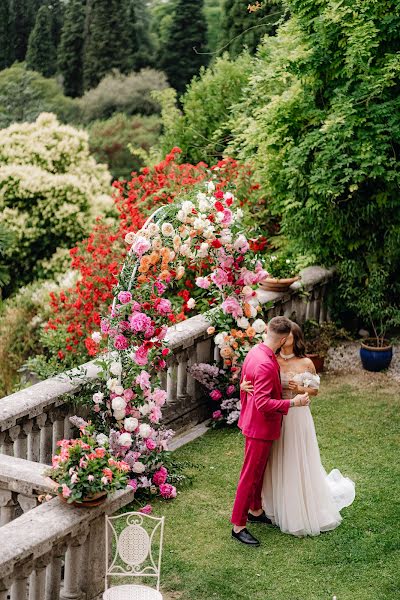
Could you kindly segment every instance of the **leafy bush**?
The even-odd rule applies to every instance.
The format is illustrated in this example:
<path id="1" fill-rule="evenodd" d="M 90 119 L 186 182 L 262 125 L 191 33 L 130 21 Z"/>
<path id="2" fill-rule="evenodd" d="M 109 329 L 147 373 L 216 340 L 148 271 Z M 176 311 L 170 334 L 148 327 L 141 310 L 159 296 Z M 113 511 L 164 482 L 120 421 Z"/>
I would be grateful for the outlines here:
<path id="1" fill-rule="evenodd" d="M 40 271 L 41 261 L 48 260 L 59 247 L 68 248 L 87 233 L 96 215 L 100 213 L 109 205 L 110 175 L 104 165 L 98 165 L 90 155 L 87 134 L 66 125 L 60 125 L 54 115 L 44 113 L 33 123 L 16 124 L 0 131 L 0 222 L 14 234 L 16 242 L 11 248 L 5 249 L 6 261 L 13 275 L 13 280 L 7 289 L 8 293 L 23 283 L 29 283 Z"/>
<path id="2" fill-rule="evenodd" d="M 321 263 L 337 265 L 340 276 L 340 312 L 350 307 L 353 291 L 360 296 L 378 264 L 387 274 L 385 289 L 386 300 L 392 305 L 398 303 L 400 262 L 400 222 L 399 199 L 400 173 L 400 98 L 399 94 L 400 58 L 397 41 L 400 35 L 400 15 L 395 0 L 377 3 L 373 0 L 346 0 L 340 3 L 288 0 L 287 5 L 292 16 L 274 38 L 265 38 L 254 64 L 245 104 L 233 115 L 236 137 L 232 146 L 241 158 L 254 160 L 274 212 L 282 217 L 282 230 L 298 250 L 313 253 Z"/>
<path id="3" fill-rule="evenodd" d="M 170 93 L 155 94 L 163 104 L 163 117 L 164 133 L 161 143 L 163 151 L 177 144 L 182 150 L 182 160 L 193 162 L 203 161 L 207 163 L 212 163 L 222 155 L 231 137 L 231 129 L 232 125 L 229 121 L 229 112 L 232 106 L 241 101 L 244 89 L 247 85 L 251 70 L 251 59 L 248 54 L 244 54 L 234 61 L 230 60 L 227 54 L 217 59 L 209 69 L 202 69 L 199 77 L 193 79 L 186 92 L 181 99 L 182 105 L 182 113 L 174 105 L 175 96 Z"/>
<path id="4" fill-rule="evenodd" d="M 89 125 L 89 141 L 90 151 L 98 162 L 107 163 L 114 179 L 127 179 L 133 171 L 138 171 L 143 165 L 143 161 L 129 150 L 128 144 L 135 148 L 140 148 L 147 152 L 156 144 L 160 130 L 160 120 L 156 115 L 148 116 L 128 116 L 121 113 L 117 113 L 109 119 L 95 121 Z"/>
<path id="5" fill-rule="evenodd" d="M 38 73 L 27 69 L 23 63 L 16 63 L 12 67 L 0 71 L 0 128 L 6 127 L 16 122 L 32 122 L 43 112 L 54 112 L 62 122 L 70 122 L 77 119 L 79 111 L 77 103 L 64 95 L 61 87 L 55 79 L 46 78 Z"/>
<path id="6" fill-rule="evenodd" d="M 166 77 L 163 73 L 152 69 L 144 69 L 137 73 L 133 72 L 128 75 L 123 75 L 116 71 L 104 77 L 97 87 L 87 91 L 78 102 L 81 110 L 83 122 L 87 123 L 97 119 L 107 119 L 116 112 L 122 112 L 128 115 L 137 114 L 149 115 L 160 111 L 160 105 L 151 95 L 152 90 L 160 90 L 167 87 Z"/>

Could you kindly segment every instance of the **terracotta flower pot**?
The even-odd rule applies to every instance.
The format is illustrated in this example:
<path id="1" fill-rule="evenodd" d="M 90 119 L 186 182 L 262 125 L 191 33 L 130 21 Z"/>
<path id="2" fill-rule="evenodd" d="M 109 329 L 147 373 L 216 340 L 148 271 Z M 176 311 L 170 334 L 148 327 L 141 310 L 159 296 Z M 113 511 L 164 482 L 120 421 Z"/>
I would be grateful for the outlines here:
<path id="1" fill-rule="evenodd" d="M 106 500 L 107 496 L 107 492 L 99 492 L 95 494 L 82 499 L 82 501 L 73 501 L 72 503 L 68 503 L 72 506 L 83 508 L 81 507 L 88 508 L 95 507 L 100 505 Z M 67 499 L 62 496 L 62 494 L 58 494 L 61 499 L 66 503 Z"/>
<path id="2" fill-rule="evenodd" d="M 325 357 L 321 355 L 315 354 L 306 354 L 306 357 L 311 359 L 314 365 L 317 372 L 318 373 L 319 373 L 323 372 L 324 366 Z"/>
<path id="3" fill-rule="evenodd" d="M 370 371 L 377 372 L 387 369 L 390 365 L 392 359 L 393 351 L 392 345 L 386 340 L 384 340 L 384 346 L 380 347 L 373 345 L 377 341 L 372 338 L 368 338 L 361 342 L 360 357 L 362 362 L 363 368 Z"/>
<path id="4" fill-rule="evenodd" d="M 260 282 L 259 286 L 262 290 L 267 291 L 282 292 L 287 291 L 292 284 L 297 281 L 300 280 L 300 276 L 296 276 L 291 278 L 281 279 L 273 278 L 269 277 Z"/>

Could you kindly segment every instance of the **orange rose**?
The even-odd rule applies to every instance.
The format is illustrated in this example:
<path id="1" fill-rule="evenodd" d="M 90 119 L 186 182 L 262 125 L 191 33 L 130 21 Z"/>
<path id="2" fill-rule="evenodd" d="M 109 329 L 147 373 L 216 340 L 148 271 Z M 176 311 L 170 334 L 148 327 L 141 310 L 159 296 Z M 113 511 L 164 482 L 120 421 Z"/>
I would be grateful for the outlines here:
<path id="1" fill-rule="evenodd" d="M 243 339 L 244 337 L 244 333 L 242 331 L 238 331 L 237 334 L 236 338 L 237 337 L 239 339 Z"/>
<path id="2" fill-rule="evenodd" d="M 154 251 L 150 254 L 149 259 L 150 264 L 155 265 L 159 261 L 160 257 L 160 255 L 156 252 Z"/>
<path id="3" fill-rule="evenodd" d="M 256 334 L 256 332 L 254 328 L 250 326 L 246 329 L 246 333 L 249 338 L 253 338 Z"/>
<path id="4" fill-rule="evenodd" d="M 221 349 L 220 353 L 222 357 L 222 358 L 226 359 L 231 357 L 233 353 L 230 347 L 225 347 Z"/>
<path id="5" fill-rule="evenodd" d="M 171 276 L 170 272 L 166 269 L 164 269 L 160 274 L 160 279 L 166 281 L 170 280 Z"/>
<path id="6" fill-rule="evenodd" d="M 244 311 L 245 315 L 247 318 L 251 318 L 251 307 L 249 303 L 245 302 L 244 305 Z"/>
<path id="7" fill-rule="evenodd" d="M 140 275 L 139 277 L 138 275 L 137 282 L 140 284 L 147 283 L 148 281 L 148 277 L 145 275 Z"/>

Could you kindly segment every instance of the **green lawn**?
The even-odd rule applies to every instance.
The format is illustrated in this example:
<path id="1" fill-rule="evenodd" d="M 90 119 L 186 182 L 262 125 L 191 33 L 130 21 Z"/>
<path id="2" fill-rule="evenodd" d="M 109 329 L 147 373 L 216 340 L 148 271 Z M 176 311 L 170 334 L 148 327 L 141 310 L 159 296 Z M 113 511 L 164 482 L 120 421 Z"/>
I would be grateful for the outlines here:
<path id="1" fill-rule="evenodd" d="M 242 459 L 243 439 L 237 430 L 211 431 L 201 438 L 177 451 L 177 458 L 192 461 L 203 467 L 196 473 L 193 486 L 181 492 L 175 502 L 155 502 L 155 513 L 167 516 L 163 560 L 162 589 L 166 599 L 197 600 L 239 600 L 331 600 L 334 594 L 338 600 L 393 600 L 400 598 L 399 505 L 400 494 L 398 441 L 399 425 L 399 391 L 379 375 L 375 385 L 369 378 L 362 384 L 349 378 L 324 379 L 321 393 L 312 406 L 324 466 L 327 470 L 336 467 L 356 481 L 356 499 L 353 505 L 342 512 L 344 519 L 339 529 L 314 538 L 298 539 L 281 533 L 276 529 L 258 525 L 250 527 L 263 543 L 260 549 L 249 549 L 231 540 L 229 517 Z"/>

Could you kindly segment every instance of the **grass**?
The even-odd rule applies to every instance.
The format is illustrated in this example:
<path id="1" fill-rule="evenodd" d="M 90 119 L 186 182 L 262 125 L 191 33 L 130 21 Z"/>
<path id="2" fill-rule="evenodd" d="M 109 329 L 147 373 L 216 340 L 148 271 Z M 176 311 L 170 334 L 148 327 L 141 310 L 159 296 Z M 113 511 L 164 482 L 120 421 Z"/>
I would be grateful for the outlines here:
<path id="1" fill-rule="evenodd" d="M 352 506 L 342 511 L 343 521 L 339 528 L 314 538 L 299 539 L 283 534 L 279 530 L 259 525 L 250 527 L 263 543 L 259 549 L 249 549 L 231 540 L 229 518 L 242 459 L 243 439 L 237 430 L 211 431 L 201 438 L 177 451 L 177 458 L 192 461 L 202 467 L 196 472 L 193 486 L 181 492 L 173 502 L 155 502 L 155 514 L 165 514 L 166 527 L 163 559 L 162 590 L 166 599 L 195 600 L 331 600 L 334 594 L 338 600 L 394 600 L 400 597 L 400 557 L 398 533 L 400 488 L 398 447 L 399 419 L 399 391 L 388 380 L 378 379 L 378 383 L 361 382 L 347 377 L 324 379 L 321 392 L 312 407 L 323 463 L 327 471 L 337 467 L 356 482 L 356 500 Z"/>

